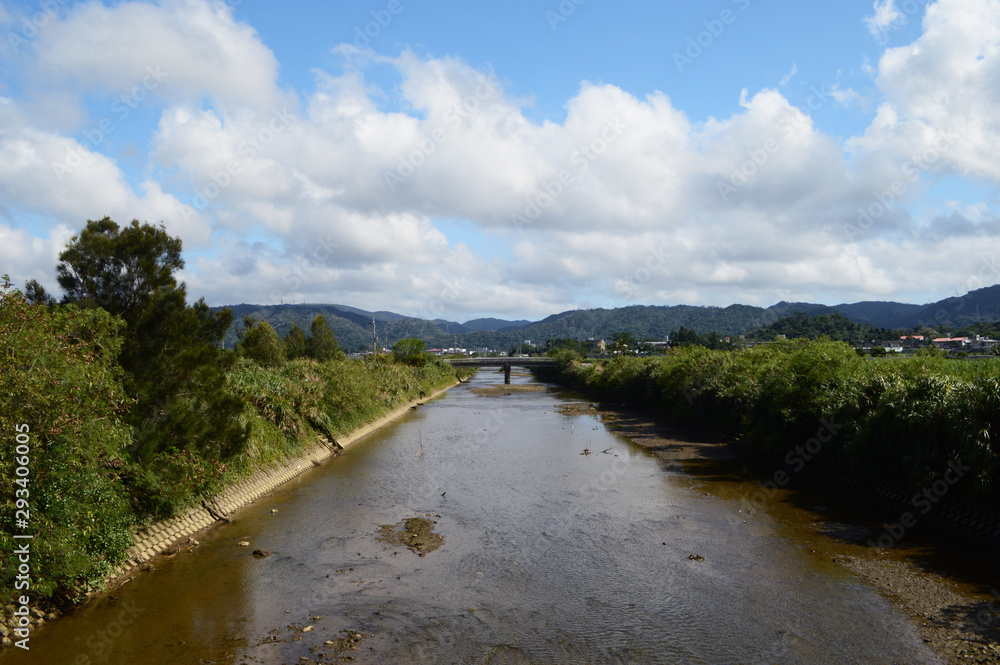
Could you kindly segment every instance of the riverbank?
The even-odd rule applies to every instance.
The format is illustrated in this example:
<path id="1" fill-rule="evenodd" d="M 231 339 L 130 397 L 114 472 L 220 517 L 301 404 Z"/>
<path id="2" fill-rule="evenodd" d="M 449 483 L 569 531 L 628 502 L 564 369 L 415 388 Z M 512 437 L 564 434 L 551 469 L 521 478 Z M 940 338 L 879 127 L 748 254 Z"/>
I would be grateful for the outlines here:
<path id="1" fill-rule="evenodd" d="M 410 400 L 367 423 L 334 440 L 324 439 L 301 454 L 263 468 L 227 488 L 210 499 L 174 518 L 155 522 L 147 528 L 133 532 L 133 546 L 128 550 L 126 560 L 118 566 L 106 581 L 87 594 L 81 604 L 131 582 L 134 574 L 153 570 L 159 562 L 199 546 L 201 541 L 211 537 L 212 530 L 218 525 L 232 521 L 240 509 L 247 506 L 309 470 L 322 465 L 331 458 L 338 456 L 346 449 L 401 417 L 413 409 L 441 396 L 462 381 L 456 378 L 452 383 L 434 390 L 428 395 Z M 38 608 L 32 610 L 31 625 L 36 628 L 46 622 L 58 619 L 61 615 L 58 609 L 49 607 L 44 611 Z M 11 646 L 15 619 L 11 610 L 5 623 L 0 624 L 0 645 L 4 648 Z"/>
<path id="2" fill-rule="evenodd" d="M 539 376 L 610 403 L 625 403 L 648 411 L 686 428 L 710 429 L 722 438 L 739 440 L 759 455 L 787 458 L 796 476 L 802 471 L 835 474 L 847 479 L 863 479 L 862 491 L 870 490 L 903 498 L 931 492 L 918 508 L 931 504 L 936 514 L 953 511 L 955 521 L 967 521 L 974 530 L 990 530 L 993 545 L 1000 549 L 1000 422 L 996 416 L 1000 402 L 1000 362 L 989 360 L 955 362 L 934 357 L 880 358 L 861 357 L 846 344 L 821 340 L 790 340 L 731 351 L 714 351 L 700 347 L 679 347 L 657 356 L 619 356 L 593 363 L 582 363 L 574 353 L 559 352 L 556 367 L 536 370 Z"/>
<path id="3" fill-rule="evenodd" d="M 803 543 L 803 553 L 824 565 L 834 565 L 880 593 L 912 619 L 925 643 L 951 665 L 970 663 L 1000 665 L 1000 576 L 991 582 L 973 570 L 977 564 L 968 560 L 950 570 L 939 563 L 948 553 L 936 552 L 925 542 L 896 542 L 892 548 L 870 547 L 866 541 L 877 535 L 871 525 L 843 524 L 826 505 L 816 505 L 817 500 L 831 505 L 838 500 L 835 496 L 818 499 L 810 492 L 809 501 L 797 500 L 796 490 L 763 488 L 759 495 L 745 497 L 744 507 L 732 520 L 749 528 L 768 515 L 790 510 L 811 512 L 807 519 L 815 521 L 814 533 L 795 534 Z M 671 468 L 707 481 L 698 487 L 711 493 L 711 481 L 746 471 L 746 464 L 755 466 L 766 480 L 775 473 L 742 445 L 704 437 L 698 438 L 644 413 L 585 402 L 564 406 L 563 413 L 598 417 L 612 430 L 652 452 Z"/>
<path id="4" fill-rule="evenodd" d="M 753 481 L 729 482 L 663 470 L 665 462 L 639 449 L 589 416 L 569 418 L 558 413 L 566 398 L 555 390 L 484 397 L 469 388 L 497 383 L 495 377 L 482 376 L 376 433 L 341 458 L 241 510 L 233 524 L 222 524 L 192 553 L 185 552 L 35 634 L 31 654 L 2 653 L 4 665 L 72 662 L 82 655 L 96 662 L 171 665 L 181 661 L 286 663 L 339 661 L 348 654 L 363 662 L 401 663 L 494 661 L 575 664 L 589 662 L 683 663 L 695 654 L 709 662 L 882 663 L 942 665 L 907 618 L 874 591 L 789 539 L 785 522 L 764 517 L 751 529 L 733 523 L 740 507 L 732 490 L 754 492 Z M 425 555 L 380 539 L 385 525 L 401 533 L 411 518 L 429 518 L 444 544 Z M 341 654 L 343 636 L 362 639 Z M 135 620 L 120 612 L 135 607 Z"/>

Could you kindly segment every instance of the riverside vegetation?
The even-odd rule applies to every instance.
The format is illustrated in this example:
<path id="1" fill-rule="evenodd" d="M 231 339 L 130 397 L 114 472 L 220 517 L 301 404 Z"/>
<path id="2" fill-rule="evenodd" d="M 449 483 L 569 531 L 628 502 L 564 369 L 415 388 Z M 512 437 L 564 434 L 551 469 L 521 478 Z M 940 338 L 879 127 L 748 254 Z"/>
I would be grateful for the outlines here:
<path id="1" fill-rule="evenodd" d="M 267 465 L 296 455 L 323 438 L 333 440 L 413 399 L 455 382 L 456 370 L 437 361 L 402 362 L 389 355 L 347 360 L 322 316 L 315 318 L 309 335 L 297 327 L 281 341 L 268 324 L 247 319 L 235 352 L 218 347 L 233 318 L 227 310 L 213 312 L 201 301 L 188 307 L 184 288 L 172 275 L 183 266 L 180 241 L 159 228 L 135 222 L 123 228 L 107 218 L 87 225 L 60 256 L 58 279 L 66 294 L 59 304 L 34 281 L 19 292 L 5 275 L 0 284 L 0 431 L 7 441 L 0 456 L 0 551 L 15 551 L 14 533 L 32 533 L 31 590 L 15 591 L 16 557 L 4 555 L 0 569 L 0 606 L 23 594 L 66 609 L 107 578 L 132 544 L 130 530 L 173 515 Z M 16 509 L 14 437 L 28 425 L 30 448 L 28 478 L 30 521 L 16 529 L 12 518 Z"/>
<path id="2" fill-rule="evenodd" d="M 949 469 L 962 468 L 961 480 L 949 490 L 949 501 L 994 513 L 1000 512 L 1000 365 L 993 359 L 957 361 L 931 355 L 896 358 L 861 358 L 848 344 L 824 339 L 786 341 L 733 351 L 717 351 L 698 346 L 676 348 L 659 357 L 617 357 L 601 362 L 582 362 L 574 352 L 557 351 L 558 367 L 548 370 L 547 377 L 607 401 L 625 402 L 663 416 L 676 425 L 712 430 L 766 454 L 779 456 L 794 474 L 807 466 L 884 480 L 917 493 L 941 478 Z M 834 433 L 815 453 L 796 453 L 825 426 Z"/>

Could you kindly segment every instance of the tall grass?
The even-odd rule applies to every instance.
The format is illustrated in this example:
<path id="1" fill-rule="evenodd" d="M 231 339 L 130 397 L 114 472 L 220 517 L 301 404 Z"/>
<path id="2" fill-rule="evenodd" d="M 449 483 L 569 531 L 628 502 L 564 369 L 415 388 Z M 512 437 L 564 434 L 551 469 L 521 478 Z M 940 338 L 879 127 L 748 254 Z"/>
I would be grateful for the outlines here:
<path id="1" fill-rule="evenodd" d="M 431 363 L 419 368 L 394 361 L 389 355 L 363 359 L 326 361 L 321 363 L 307 359 L 296 360 L 277 367 L 264 368 L 249 359 L 241 359 L 229 375 L 229 385 L 249 404 L 245 416 L 252 425 L 250 440 L 234 465 L 234 474 L 244 475 L 261 466 L 296 455 L 323 437 L 334 440 L 378 418 L 400 405 L 453 382 L 457 376 L 452 368 L 441 363 Z"/>

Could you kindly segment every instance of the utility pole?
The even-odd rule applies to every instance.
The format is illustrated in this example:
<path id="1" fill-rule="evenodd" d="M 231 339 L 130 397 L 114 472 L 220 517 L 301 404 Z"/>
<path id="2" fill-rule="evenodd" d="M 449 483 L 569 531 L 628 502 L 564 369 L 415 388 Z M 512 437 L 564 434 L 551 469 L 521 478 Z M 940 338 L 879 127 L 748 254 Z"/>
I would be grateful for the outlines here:
<path id="1" fill-rule="evenodd" d="M 372 326 L 373 324 L 373 355 L 377 355 L 377 347 L 376 326 L 376 322 L 373 316 Z"/>

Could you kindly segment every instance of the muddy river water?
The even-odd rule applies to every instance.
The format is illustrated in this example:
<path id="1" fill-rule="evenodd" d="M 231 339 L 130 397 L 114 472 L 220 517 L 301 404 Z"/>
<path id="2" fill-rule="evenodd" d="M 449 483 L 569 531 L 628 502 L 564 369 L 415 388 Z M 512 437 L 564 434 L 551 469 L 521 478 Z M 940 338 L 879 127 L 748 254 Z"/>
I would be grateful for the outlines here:
<path id="1" fill-rule="evenodd" d="M 712 481 L 668 464 L 612 432 L 595 415 L 562 415 L 559 407 L 573 398 L 556 390 L 484 397 L 463 384 L 354 446 L 343 456 L 305 474 L 239 513 L 200 544 L 32 635 L 30 652 L 3 653 L 0 664 L 158 664 L 347 662 L 358 663 L 810 663 L 938 663 L 912 623 L 878 594 L 826 557 L 810 554 L 809 524 L 763 508 L 750 523 L 744 522 L 738 481 Z M 424 516 L 444 542 L 425 554 L 379 539 L 381 527 Z M 471 386 L 497 383 L 497 374 L 480 371 Z M 272 553 L 262 559 L 251 554 L 257 549 Z"/>

